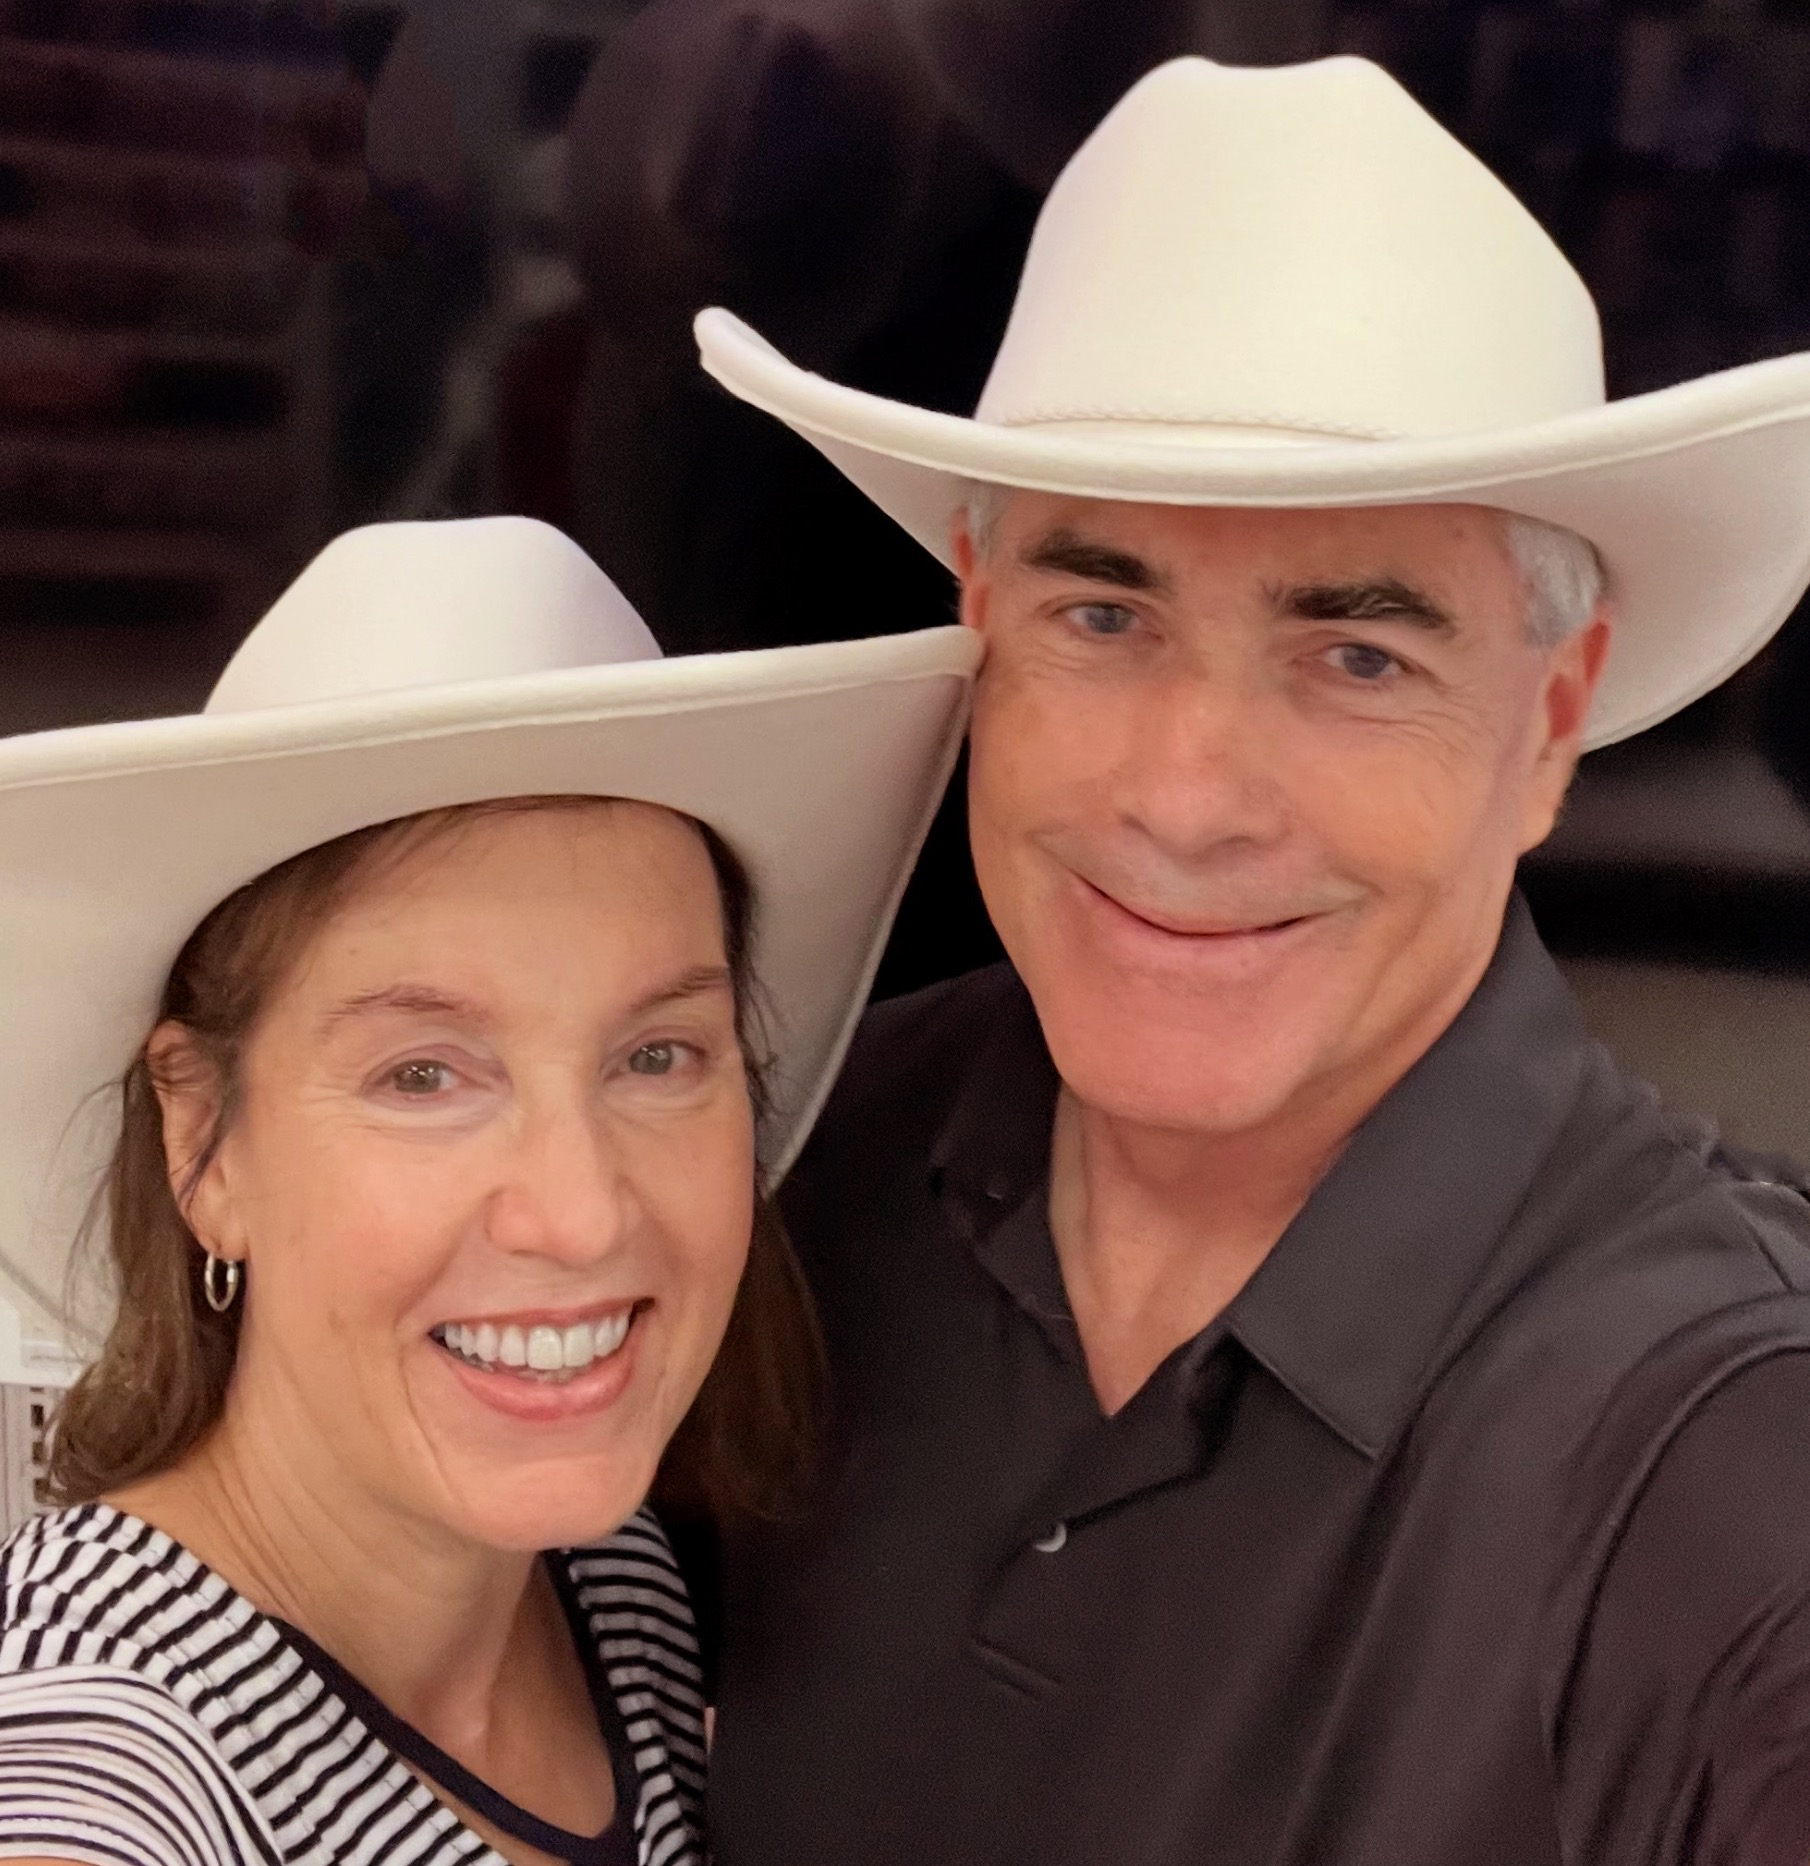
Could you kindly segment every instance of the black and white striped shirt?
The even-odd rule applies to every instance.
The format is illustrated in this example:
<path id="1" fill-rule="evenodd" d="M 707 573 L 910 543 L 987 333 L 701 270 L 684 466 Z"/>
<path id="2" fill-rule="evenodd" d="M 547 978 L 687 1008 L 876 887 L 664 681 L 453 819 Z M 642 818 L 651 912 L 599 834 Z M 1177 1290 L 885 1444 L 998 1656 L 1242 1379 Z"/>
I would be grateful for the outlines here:
<path id="1" fill-rule="evenodd" d="M 0 1547 L 0 1859 L 42 1855 L 107 1866 L 501 1866 L 497 1855 L 370 1727 L 298 1640 L 162 1531 L 102 1503 L 35 1517 Z M 688 1599 L 660 1524 L 644 1509 L 604 1543 L 558 1556 L 592 1636 L 627 1737 L 640 1794 L 632 1820 L 640 1866 L 702 1866 L 703 1728 L 697 1649 Z"/>

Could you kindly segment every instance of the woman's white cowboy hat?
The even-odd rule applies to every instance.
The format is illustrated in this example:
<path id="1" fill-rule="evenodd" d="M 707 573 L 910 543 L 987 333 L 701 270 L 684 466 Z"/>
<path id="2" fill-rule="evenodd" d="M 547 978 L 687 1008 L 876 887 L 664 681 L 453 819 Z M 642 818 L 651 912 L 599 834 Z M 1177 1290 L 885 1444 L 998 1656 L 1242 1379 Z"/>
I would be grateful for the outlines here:
<path id="1" fill-rule="evenodd" d="M 709 823 L 744 861 L 756 889 L 755 966 L 764 989 L 775 1069 L 765 1156 L 775 1171 L 788 1164 L 823 1099 L 868 989 L 894 909 L 959 747 L 977 642 L 955 626 L 866 641 L 665 660 L 641 619 L 588 556 L 556 530 L 523 518 L 369 526 L 330 543 L 256 626 L 218 682 L 203 714 L 41 733 L 0 743 L 0 1382 L 66 1379 L 104 1312 L 104 1291 L 66 1308 L 69 1253 L 118 1131 L 115 1085 L 150 1028 L 168 971 L 191 930 L 227 895 L 283 859 L 344 833 L 432 808 L 525 794 L 585 794 L 650 800 Z"/>
<path id="2" fill-rule="evenodd" d="M 696 320 L 704 366 L 730 390 L 793 426 L 931 551 L 947 559 L 951 519 L 975 481 L 1122 501 L 1316 508 L 1451 500 L 1500 507 L 1572 528 L 1596 544 L 1612 576 L 1619 625 L 1587 737 L 1600 746 L 1657 722 L 1717 684 L 1767 642 L 1810 580 L 1810 355 L 1790 356 L 1606 404 L 1598 322 L 1588 291 L 1551 240 L 1513 196 L 1376 65 L 1343 56 L 1300 66 L 1244 71 L 1189 57 L 1155 69 L 1128 92 L 1062 172 L 1039 217 L 1010 322 L 974 420 L 925 411 L 848 389 L 794 367 L 723 309 Z"/>

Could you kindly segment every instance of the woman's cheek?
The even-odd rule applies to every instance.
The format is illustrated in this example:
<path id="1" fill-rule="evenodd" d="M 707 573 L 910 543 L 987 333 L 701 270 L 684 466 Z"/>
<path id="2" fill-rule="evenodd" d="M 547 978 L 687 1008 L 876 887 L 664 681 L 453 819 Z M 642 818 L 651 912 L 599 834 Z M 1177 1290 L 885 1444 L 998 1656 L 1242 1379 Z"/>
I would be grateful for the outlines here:
<path id="1" fill-rule="evenodd" d="M 308 1180 L 294 1189 L 298 1223 L 288 1228 L 299 1249 L 306 1239 L 305 1281 L 338 1312 L 338 1324 L 351 1333 L 387 1335 L 441 1272 L 459 1233 L 457 1217 L 464 1175 L 456 1158 L 393 1158 L 394 1149 L 364 1144 L 350 1135 L 314 1159 Z"/>
<path id="2" fill-rule="evenodd" d="M 682 1164 L 676 1161 L 664 1171 L 650 1195 L 664 1200 L 667 1216 L 658 1228 L 673 1248 L 672 1272 L 683 1285 L 684 1306 L 699 1327 L 713 1336 L 697 1348 L 706 1360 L 713 1355 L 747 1260 L 753 1219 L 754 1152 L 744 1125 L 725 1123 L 729 1131 L 695 1137 Z"/>

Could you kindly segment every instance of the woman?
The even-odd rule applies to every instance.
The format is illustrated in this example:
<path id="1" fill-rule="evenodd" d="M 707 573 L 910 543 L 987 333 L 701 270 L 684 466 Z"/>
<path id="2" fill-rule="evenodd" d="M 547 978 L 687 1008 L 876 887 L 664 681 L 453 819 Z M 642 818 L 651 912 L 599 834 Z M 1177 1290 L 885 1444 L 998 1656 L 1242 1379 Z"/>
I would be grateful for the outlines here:
<path id="1" fill-rule="evenodd" d="M 575 546 L 527 520 L 370 528 L 329 546 L 251 635 L 200 718 L 50 734 L 0 747 L 0 1037 L 21 1092 L 1 1165 L 6 1266 L 29 1301 L 23 1333 L 78 1325 L 52 1298 L 80 1198 L 103 1166 L 115 1313 L 56 1424 L 51 1477 L 64 1506 L 18 1530 L 0 1557 L 0 1857 L 58 1862 L 701 1861 L 702 1717 L 688 1604 L 648 1493 L 717 1514 L 770 1508 L 796 1470 L 810 1411 L 814 1335 L 787 1246 L 760 1201 L 758 1156 L 788 1161 L 833 1070 L 957 738 L 972 650 L 960 633 L 662 664 L 637 617 Z M 757 1124 L 754 970 L 772 1020 L 772 1106 Z M 118 1079 L 108 1118 L 83 1118 L 85 1094 Z"/>

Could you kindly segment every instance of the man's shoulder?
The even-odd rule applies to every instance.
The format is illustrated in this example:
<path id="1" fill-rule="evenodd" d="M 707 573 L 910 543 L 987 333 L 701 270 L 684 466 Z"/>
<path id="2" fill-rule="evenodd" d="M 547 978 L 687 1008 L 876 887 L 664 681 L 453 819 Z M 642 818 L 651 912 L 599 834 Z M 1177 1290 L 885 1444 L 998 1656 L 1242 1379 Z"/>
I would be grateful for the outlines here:
<path id="1" fill-rule="evenodd" d="M 1606 1136 L 1597 1176 L 1597 1225 L 1608 1233 L 1645 1241 L 1642 1247 L 1656 1263 L 1671 1249 L 1691 1252 L 1713 1243 L 1761 1261 L 1782 1290 L 1810 1290 L 1810 1195 L 1803 1167 L 1786 1157 L 1752 1150 L 1726 1138 L 1710 1123 L 1663 1108 L 1653 1101 L 1648 1115 L 1634 1123 L 1639 1158 L 1623 1160 L 1614 1139 Z"/>
<path id="2" fill-rule="evenodd" d="M 819 1138 L 833 1138 L 842 1121 L 896 1111 L 946 1109 L 983 1041 L 1007 1018 L 1021 1019 L 1029 1014 L 1028 999 L 1013 967 L 1003 961 L 870 1006 L 859 1026 L 840 1077 L 826 1109 Z"/>
<path id="3" fill-rule="evenodd" d="M 1042 1047 L 1029 1001 L 1013 969 L 1002 962 L 872 1006 L 860 1025 L 835 1088 L 784 1189 L 783 1206 L 797 1244 L 808 1263 L 813 1239 L 823 1230 L 839 1237 L 850 1223 L 872 1225 L 875 1213 L 888 1213 L 887 1224 L 907 1222 L 908 1188 L 927 1188 L 932 1154 L 975 1070 L 988 1070 L 1025 1043 Z"/>
<path id="4" fill-rule="evenodd" d="M 1810 1347 L 1810 1209 L 1793 1164 L 1728 1146 L 1708 1125 L 1672 1115 L 1598 1056 L 1582 1113 L 1573 1114 L 1461 1310 L 1422 1421 L 1451 1444 L 1468 1444 L 1496 1481 L 1546 1490 L 1561 1515 L 1588 1526 L 1608 1519 L 1623 1485 L 1633 1487 L 1690 1411 L 1755 1361 Z M 1810 1380 L 1809 1354 L 1785 1378 Z"/>
<path id="5" fill-rule="evenodd" d="M 1681 1301 L 1688 1286 L 1694 1313 L 1776 1288 L 1810 1289 L 1810 1179 L 1795 1160 L 1746 1147 L 1722 1134 L 1712 1122 L 1667 1107 L 1650 1085 L 1629 1074 L 1602 1045 L 1587 1042 L 1579 1052 L 1581 1073 L 1505 1239 L 1507 1269 L 1532 1269 L 1527 1250 L 1545 1260 L 1531 1282 L 1566 1287 L 1563 1308 L 1572 1309 L 1585 1286 L 1600 1284 L 1610 1305 L 1669 1284 Z"/>

